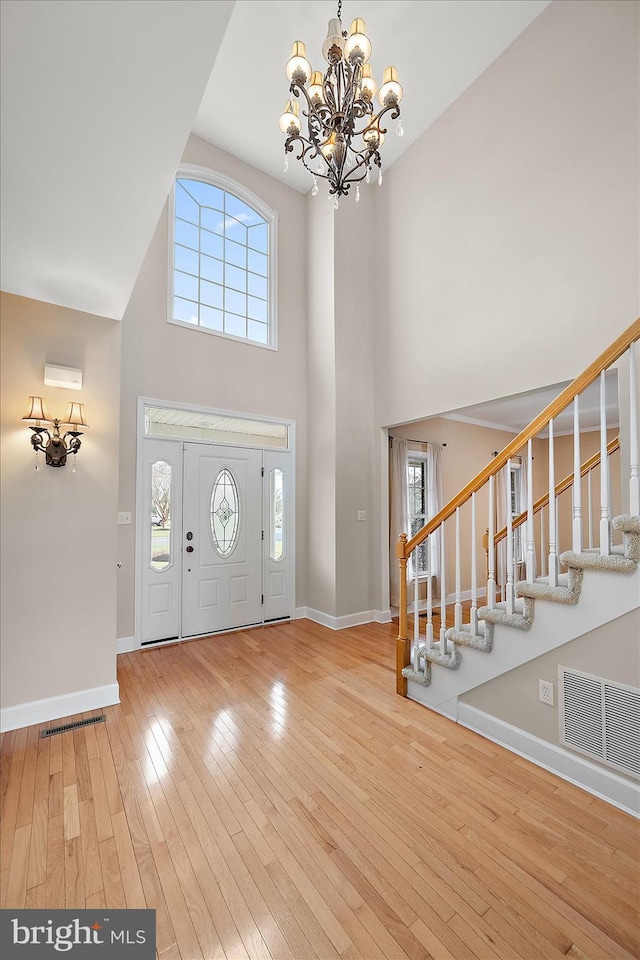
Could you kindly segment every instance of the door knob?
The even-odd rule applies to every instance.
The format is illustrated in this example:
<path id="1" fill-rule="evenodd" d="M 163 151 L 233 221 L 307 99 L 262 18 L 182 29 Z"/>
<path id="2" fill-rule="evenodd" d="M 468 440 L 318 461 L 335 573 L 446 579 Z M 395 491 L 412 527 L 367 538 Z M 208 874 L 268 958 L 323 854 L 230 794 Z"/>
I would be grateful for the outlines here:
<path id="1" fill-rule="evenodd" d="M 194 547 L 190 545 L 189 544 L 186 548 L 186 552 L 188 553 L 192 553 L 194 551 Z"/>

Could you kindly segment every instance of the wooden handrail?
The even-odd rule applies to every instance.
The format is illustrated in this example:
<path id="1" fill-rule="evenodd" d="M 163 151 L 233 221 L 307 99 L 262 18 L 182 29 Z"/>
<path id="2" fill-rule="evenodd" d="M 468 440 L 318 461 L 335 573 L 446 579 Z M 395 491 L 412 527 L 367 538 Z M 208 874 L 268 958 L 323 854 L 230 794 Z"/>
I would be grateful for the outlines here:
<path id="1" fill-rule="evenodd" d="M 397 541 L 397 555 L 399 559 L 407 559 L 413 551 L 418 546 L 461 506 L 507 463 L 510 458 L 516 455 L 529 440 L 535 438 L 551 419 L 556 417 L 604 371 L 629 349 L 632 343 L 640 338 L 640 318 L 638 318 L 581 374 L 570 384 L 482 470 L 423 527 L 408 541 Z"/>
<path id="2" fill-rule="evenodd" d="M 601 456 L 599 451 L 581 465 L 580 477 L 584 477 L 596 466 L 600 463 Z M 572 472 L 555 486 L 555 496 L 557 497 L 572 486 L 574 479 L 574 473 Z M 548 491 L 533 504 L 533 514 L 538 513 L 540 509 L 548 505 L 549 497 Z M 620 448 L 619 436 L 612 439 L 607 445 L 607 453 L 609 457 Z M 523 524 L 527 518 L 527 511 L 524 511 L 512 520 L 512 528 L 515 529 Z M 494 545 L 507 536 L 507 527 L 505 527 L 494 536 Z"/>

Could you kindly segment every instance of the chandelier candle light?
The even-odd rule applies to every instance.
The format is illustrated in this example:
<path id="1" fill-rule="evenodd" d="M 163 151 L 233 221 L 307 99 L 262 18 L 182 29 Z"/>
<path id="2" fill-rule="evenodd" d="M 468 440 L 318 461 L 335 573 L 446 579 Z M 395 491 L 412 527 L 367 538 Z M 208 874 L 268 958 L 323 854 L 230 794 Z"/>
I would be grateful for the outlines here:
<path id="1" fill-rule="evenodd" d="M 296 141 L 300 151 L 298 157 L 313 177 L 312 195 L 318 192 L 317 178 L 329 180 L 329 196 L 334 198 L 334 208 L 338 208 L 338 197 L 348 194 L 352 185 L 356 183 L 356 203 L 359 199 L 359 182 L 365 179 L 369 182 L 373 167 L 378 166 L 380 185 L 382 181 L 380 149 L 387 131 L 380 122 L 388 112 L 391 119 L 399 119 L 403 90 L 398 80 L 396 66 L 387 67 L 378 93 L 379 111 L 374 113 L 374 99 L 378 88 L 368 62 L 371 52 L 371 42 L 367 36 L 364 20 L 357 18 L 352 21 L 349 32 L 343 31 L 341 17 L 342 0 L 338 1 L 337 17 L 330 20 L 322 52 L 329 65 L 323 78 L 320 71 L 312 71 L 304 43 L 295 40 L 285 70 L 290 86 L 290 97 L 279 120 L 280 129 L 286 135 L 285 158 L 295 149 Z M 307 129 L 303 134 L 298 101 L 300 97 Z M 402 127 L 398 121 L 397 134 L 402 137 Z"/>

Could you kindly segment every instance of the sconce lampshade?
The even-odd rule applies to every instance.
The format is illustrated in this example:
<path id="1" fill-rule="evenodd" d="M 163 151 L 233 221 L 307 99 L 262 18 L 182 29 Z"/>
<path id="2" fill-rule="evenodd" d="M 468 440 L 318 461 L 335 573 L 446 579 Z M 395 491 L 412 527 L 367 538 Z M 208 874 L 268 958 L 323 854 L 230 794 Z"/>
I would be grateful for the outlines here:
<path id="1" fill-rule="evenodd" d="M 52 422 L 51 418 L 44 404 L 42 397 L 34 396 L 29 396 L 29 409 L 27 413 L 22 419 L 25 421 L 34 421 L 38 423 L 42 421 L 48 422 Z"/>
<path id="2" fill-rule="evenodd" d="M 65 424 L 69 424 L 73 430 L 80 432 L 80 428 L 89 428 L 89 427 L 84 418 L 84 413 L 83 404 L 78 402 L 70 402 L 68 414 L 64 421 Z"/>

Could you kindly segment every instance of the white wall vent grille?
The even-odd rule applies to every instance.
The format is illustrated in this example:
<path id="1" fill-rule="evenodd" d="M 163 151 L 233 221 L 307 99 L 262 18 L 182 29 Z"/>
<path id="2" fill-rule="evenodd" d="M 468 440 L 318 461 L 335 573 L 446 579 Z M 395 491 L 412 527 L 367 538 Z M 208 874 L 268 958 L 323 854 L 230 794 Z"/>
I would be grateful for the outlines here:
<path id="1" fill-rule="evenodd" d="M 640 778 L 640 690 L 635 688 L 559 666 L 558 670 L 559 680 L 559 739 L 561 744 L 597 759 L 616 769 Z"/>

